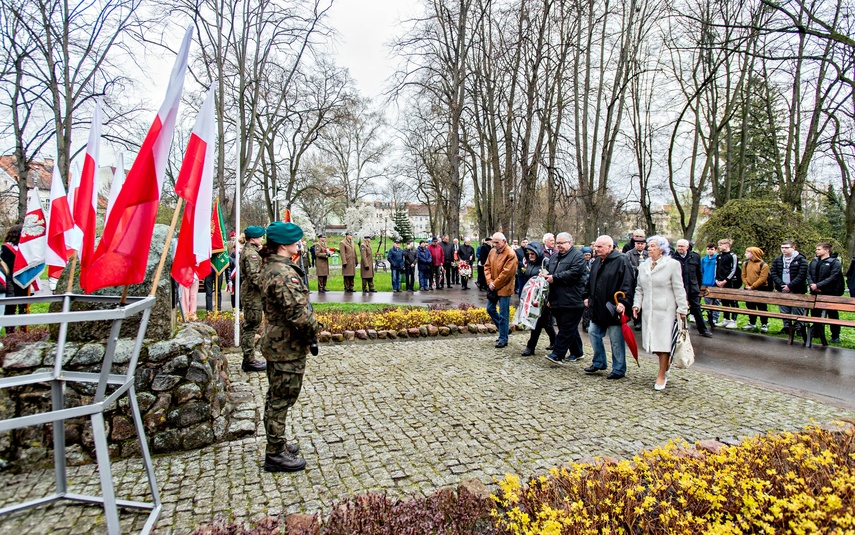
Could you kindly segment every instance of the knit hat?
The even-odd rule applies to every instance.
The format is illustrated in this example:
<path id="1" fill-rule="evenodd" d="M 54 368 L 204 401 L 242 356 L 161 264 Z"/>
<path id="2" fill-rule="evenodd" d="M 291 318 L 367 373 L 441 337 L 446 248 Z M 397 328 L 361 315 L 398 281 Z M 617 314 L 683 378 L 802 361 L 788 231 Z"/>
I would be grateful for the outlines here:
<path id="1" fill-rule="evenodd" d="M 264 228 L 257 226 L 250 226 L 245 229 L 244 233 L 247 238 L 260 238 L 264 236 L 265 232 Z"/>
<path id="2" fill-rule="evenodd" d="M 581 252 L 584 254 L 592 254 L 592 248 L 585 246 L 586 247 L 582 247 Z"/>
<path id="3" fill-rule="evenodd" d="M 298 242 L 303 236 L 303 230 L 297 225 L 291 222 L 287 222 L 275 221 L 267 229 L 268 240 L 281 245 L 289 245 Z"/>

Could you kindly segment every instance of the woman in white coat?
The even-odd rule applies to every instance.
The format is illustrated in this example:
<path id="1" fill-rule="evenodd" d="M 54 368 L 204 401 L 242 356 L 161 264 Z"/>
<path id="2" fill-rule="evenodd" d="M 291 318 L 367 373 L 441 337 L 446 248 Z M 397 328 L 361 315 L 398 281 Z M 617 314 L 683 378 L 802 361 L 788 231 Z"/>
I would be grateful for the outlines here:
<path id="1" fill-rule="evenodd" d="M 647 239 L 649 258 L 639 265 L 633 310 L 633 316 L 637 318 L 640 312 L 642 316 L 642 346 L 646 351 L 656 354 L 659 358 L 659 370 L 654 388 L 663 391 L 667 382 L 667 373 L 669 365 L 673 327 L 677 316 L 684 320 L 689 308 L 683 283 L 681 264 L 669 256 L 670 249 L 668 240 L 660 236 L 654 236 Z"/>

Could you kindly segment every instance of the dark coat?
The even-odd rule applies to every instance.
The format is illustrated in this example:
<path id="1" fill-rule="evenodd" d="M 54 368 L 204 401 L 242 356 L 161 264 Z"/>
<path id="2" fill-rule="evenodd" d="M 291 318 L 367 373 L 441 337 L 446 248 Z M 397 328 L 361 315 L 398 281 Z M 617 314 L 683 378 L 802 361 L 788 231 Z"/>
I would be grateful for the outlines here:
<path id="1" fill-rule="evenodd" d="M 492 248 L 489 244 L 484 243 L 479 246 L 477 253 L 477 258 L 479 263 L 483 266 L 487 259 L 489 255 L 489 253 Z"/>
<path id="2" fill-rule="evenodd" d="M 702 278 L 701 265 L 701 259 L 699 254 L 693 251 L 688 251 L 685 257 L 682 257 L 675 249 L 670 256 L 681 264 L 683 284 L 686 291 L 687 297 L 693 297 L 699 295 Z"/>
<path id="3" fill-rule="evenodd" d="M 451 264 L 454 259 L 454 243 L 450 242 L 440 242 L 440 247 L 442 248 L 444 260 L 443 263 L 446 264 Z"/>
<path id="4" fill-rule="evenodd" d="M 458 251 L 459 259 L 460 260 L 464 261 L 472 265 L 474 261 L 475 255 L 475 250 L 471 245 L 461 244 Z"/>
<path id="5" fill-rule="evenodd" d="M 837 296 L 843 295 L 844 289 L 844 281 L 843 277 L 842 266 L 836 254 L 832 254 L 827 258 L 823 260 L 815 258 L 811 261 L 808 270 L 808 285 L 813 284 L 817 284 L 817 291 L 811 291 L 810 294 L 817 294 Z"/>
<path id="6" fill-rule="evenodd" d="M 790 264 L 790 281 L 789 285 L 790 293 L 799 294 L 806 294 L 808 285 L 807 282 L 808 266 L 809 264 L 805 256 L 800 253 L 796 253 Z M 780 291 L 785 284 L 783 280 L 783 271 L 784 267 L 783 254 L 774 259 L 770 268 L 770 277 L 774 284 L 775 290 Z"/>
<path id="7" fill-rule="evenodd" d="M 417 247 L 403 250 L 403 260 L 405 264 L 405 268 L 410 268 L 414 267 L 417 263 L 418 258 L 418 254 Z"/>
<path id="8" fill-rule="evenodd" d="M 430 271 L 431 267 L 433 263 L 432 255 L 428 247 L 423 247 L 419 246 L 417 253 L 418 267 L 420 271 Z"/>
<path id="9" fill-rule="evenodd" d="M 391 269 L 399 270 L 403 270 L 404 266 L 404 258 L 403 249 L 394 247 L 387 252 L 387 258 L 389 261 Z"/>
<path id="10" fill-rule="evenodd" d="M 732 250 L 726 253 L 720 252 L 717 257 L 716 270 L 716 281 L 727 281 L 726 288 L 739 288 L 741 285 L 741 279 L 736 272 L 739 265 L 738 259 L 736 255 Z"/>
<path id="11" fill-rule="evenodd" d="M 538 242 L 532 241 L 523 248 L 527 251 L 525 252 L 532 251 L 536 254 L 537 260 L 534 262 L 529 262 L 522 273 L 521 278 L 521 283 L 523 286 L 532 278 L 536 276 L 540 273 L 543 259 L 543 252 L 541 246 Z"/>
<path id="12" fill-rule="evenodd" d="M 614 306 L 614 294 L 619 291 L 624 293 L 626 297 L 618 299 L 628 311 L 632 308 L 635 285 L 634 270 L 625 255 L 614 249 L 603 259 L 597 258 L 591 268 L 590 276 L 585 288 L 584 297 L 588 299 L 588 304 L 591 314 L 591 320 L 599 326 L 620 325 L 620 320 L 619 316 L 609 311 L 607 304 L 611 302 Z"/>
<path id="13" fill-rule="evenodd" d="M 850 264 L 846 274 L 847 284 L 849 289 L 850 297 L 853 297 L 853 293 L 855 293 L 855 259 L 849 263 Z"/>
<path id="14" fill-rule="evenodd" d="M 584 308 L 583 297 L 585 278 L 587 272 L 585 259 L 581 251 L 572 247 L 566 254 L 557 253 L 550 257 L 547 271 L 553 275 L 553 281 L 550 285 L 550 294 L 549 301 L 550 307 L 554 309 L 573 308 Z"/>

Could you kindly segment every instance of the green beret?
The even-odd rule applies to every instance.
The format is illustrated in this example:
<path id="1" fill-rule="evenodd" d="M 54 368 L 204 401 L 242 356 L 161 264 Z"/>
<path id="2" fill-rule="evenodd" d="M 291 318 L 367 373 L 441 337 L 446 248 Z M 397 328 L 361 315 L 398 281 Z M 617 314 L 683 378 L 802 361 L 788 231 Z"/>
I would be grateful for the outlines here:
<path id="1" fill-rule="evenodd" d="M 264 228 L 259 226 L 248 226 L 244 231 L 246 238 L 260 238 L 264 236 L 265 232 Z"/>
<path id="2" fill-rule="evenodd" d="M 281 245 L 289 245 L 298 242 L 303 236 L 303 230 L 297 225 L 291 222 L 284 223 L 278 220 L 267 227 L 267 234 L 268 240 Z"/>

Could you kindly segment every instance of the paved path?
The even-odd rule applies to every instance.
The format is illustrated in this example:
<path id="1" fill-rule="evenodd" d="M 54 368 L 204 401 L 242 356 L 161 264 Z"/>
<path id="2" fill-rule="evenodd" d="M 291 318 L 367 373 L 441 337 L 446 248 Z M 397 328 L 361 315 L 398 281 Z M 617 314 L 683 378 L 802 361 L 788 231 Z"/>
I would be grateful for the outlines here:
<path id="1" fill-rule="evenodd" d="M 558 368 L 541 356 L 519 357 L 526 337 L 513 334 L 508 350 L 495 350 L 493 337 L 462 336 L 419 341 L 383 341 L 322 347 L 321 355 L 310 360 L 304 390 L 294 412 L 294 430 L 309 465 L 305 472 L 271 475 L 260 469 L 264 441 L 261 427 L 256 437 L 155 459 L 156 470 L 165 505 L 157 529 L 158 534 L 186 533 L 199 523 L 223 513 L 247 520 L 284 511 L 328 512 L 334 502 L 355 493 L 383 490 L 396 497 L 427 493 L 472 477 L 489 484 L 507 472 L 526 476 L 566 462 L 596 455 L 629 457 L 640 450 L 677 438 L 693 441 L 710 438 L 734 438 L 781 429 L 793 429 L 852 413 L 823 403 L 691 369 L 674 372 L 665 392 L 653 392 L 657 364 L 643 356 L 640 370 L 631 363 L 626 380 L 607 382 L 603 376 L 586 376 L 582 371 L 591 358 Z M 2 533 L 104 533 L 103 516 L 98 507 L 59 505 L 0 518 Z M 20 475 L 0 474 L 0 505 L 46 494 L 53 473 L 41 471 Z M 115 462 L 114 477 L 121 497 L 144 499 L 145 483 L 138 460 Z M 249 381 L 236 386 L 255 395 L 259 408 L 267 382 L 262 375 L 240 373 L 238 355 L 232 352 L 232 379 Z M 71 468 L 70 487 L 74 491 L 97 492 L 98 481 L 94 466 Z M 122 514 L 123 527 L 139 530 L 143 515 Z"/>

